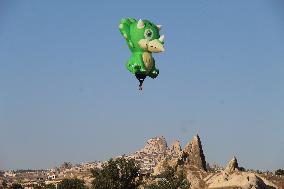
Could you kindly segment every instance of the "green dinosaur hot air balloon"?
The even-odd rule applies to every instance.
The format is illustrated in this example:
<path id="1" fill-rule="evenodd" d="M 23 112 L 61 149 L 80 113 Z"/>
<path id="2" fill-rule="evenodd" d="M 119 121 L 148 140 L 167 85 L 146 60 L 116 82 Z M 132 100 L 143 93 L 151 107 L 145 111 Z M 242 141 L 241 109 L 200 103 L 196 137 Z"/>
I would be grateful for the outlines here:
<path id="1" fill-rule="evenodd" d="M 161 25 L 156 25 L 151 22 L 147 20 L 140 20 L 138 21 L 132 18 L 128 18 L 126 19 L 121 19 L 119 27 L 121 33 L 125 39 L 132 54 L 128 61 L 126 65 L 127 69 L 133 74 L 134 74 L 139 81 L 139 90 L 142 90 L 142 86 L 144 79 L 148 76 L 154 79 L 158 76 L 159 72 L 155 65 L 155 61 L 153 57 L 152 58 L 152 53 L 164 52 L 164 35 L 160 36 L 159 32 L 161 28 Z"/>

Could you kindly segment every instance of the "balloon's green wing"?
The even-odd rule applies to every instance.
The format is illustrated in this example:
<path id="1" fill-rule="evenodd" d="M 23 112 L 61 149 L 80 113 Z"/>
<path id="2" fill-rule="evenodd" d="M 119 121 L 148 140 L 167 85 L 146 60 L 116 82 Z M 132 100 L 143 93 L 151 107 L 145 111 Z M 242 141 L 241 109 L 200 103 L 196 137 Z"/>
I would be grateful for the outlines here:
<path id="1" fill-rule="evenodd" d="M 121 33 L 127 42 L 129 49 L 132 50 L 134 45 L 133 44 L 131 40 L 130 29 L 130 25 L 133 23 L 138 22 L 135 19 L 131 18 L 125 18 L 127 19 L 122 19 L 120 20 L 119 29 Z"/>

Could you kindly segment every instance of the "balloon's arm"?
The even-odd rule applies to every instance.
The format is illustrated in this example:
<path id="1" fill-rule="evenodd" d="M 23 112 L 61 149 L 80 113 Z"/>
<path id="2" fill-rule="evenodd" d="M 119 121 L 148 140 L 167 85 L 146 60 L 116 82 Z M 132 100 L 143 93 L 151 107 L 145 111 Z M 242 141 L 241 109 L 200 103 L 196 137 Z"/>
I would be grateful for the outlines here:
<path id="1" fill-rule="evenodd" d="M 120 32 L 127 42 L 128 45 L 131 50 L 134 46 L 131 40 L 130 29 L 130 25 L 134 22 L 136 22 L 136 20 L 131 18 L 127 18 L 125 19 L 121 19 L 120 21 L 119 28 Z"/>

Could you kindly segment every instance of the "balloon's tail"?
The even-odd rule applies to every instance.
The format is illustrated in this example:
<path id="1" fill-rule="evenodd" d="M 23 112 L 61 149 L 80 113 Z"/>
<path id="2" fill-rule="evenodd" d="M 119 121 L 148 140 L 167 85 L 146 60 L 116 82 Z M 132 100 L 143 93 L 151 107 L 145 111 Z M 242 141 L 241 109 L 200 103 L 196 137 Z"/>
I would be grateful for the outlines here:
<path id="1" fill-rule="evenodd" d="M 142 86 L 143 88 L 143 83 L 146 77 L 145 75 L 139 74 L 135 74 L 135 75 L 139 82 L 139 90 L 143 90 L 143 89 Z"/>
<path id="2" fill-rule="evenodd" d="M 139 90 L 140 90 L 144 89 L 142 87 L 144 80 L 143 78 L 143 80 L 139 80 L 139 84 L 140 82 L 139 86 Z"/>

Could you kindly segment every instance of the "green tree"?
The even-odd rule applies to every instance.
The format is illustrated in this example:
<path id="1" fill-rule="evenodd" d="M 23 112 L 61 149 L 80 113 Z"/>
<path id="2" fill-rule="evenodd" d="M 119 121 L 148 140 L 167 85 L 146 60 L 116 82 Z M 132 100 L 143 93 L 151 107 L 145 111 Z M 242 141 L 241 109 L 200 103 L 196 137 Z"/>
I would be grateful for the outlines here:
<path id="1" fill-rule="evenodd" d="M 64 179 L 58 184 L 57 189 L 86 189 L 85 182 L 82 180 L 76 178 L 74 179 Z"/>
<path id="2" fill-rule="evenodd" d="M 146 189 L 188 189 L 190 186 L 190 184 L 187 179 L 183 171 L 181 170 L 177 170 L 177 168 L 174 168 L 166 164 L 165 170 L 160 174 L 157 176 L 153 177 L 154 181 L 150 184 L 145 186 Z"/>
<path id="3" fill-rule="evenodd" d="M 2 184 L 3 189 L 6 189 L 8 185 L 7 181 L 5 179 L 4 181 L 3 179 Z"/>
<path id="4" fill-rule="evenodd" d="M 24 188 L 21 184 L 17 183 L 13 183 L 11 187 L 9 188 L 12 189 L 24 189 Z"/>
<path id="5" fill-rule="evenodd" d="M 35 184 L 31 187 L 34 189 L 42 189 L 43 187 L 37 184 Z"/>
<path id="6" fill-rule="evenodd" d="M 65 162 L 59 167 L 62 169 L 68 169 L 72 168 L 72 166 L 71 162 Z"/>
<path id="7" fill-rule="evenodd" d="M 102 169 L 94 169 L 93 168 L 92 173 L 95 179 L 94 178 L 93 185 L 93 189 L 136 189 L 140 185 L 140 181 L 138 177 L 140 168 L 138 168 L 140 167 L 136 164 L 134 159 L 125 159 L 123 156 L 122 158 L 112 159 L 110 159 L 107 163 L 103 164 Z"/>
<path id="8" fill-rule="evenodd" d="M 56 189 L 56 186 L 53 184 L 48 184 L 44 186 L 44 189 Z"/>
<path id="9" fill-rule="evenodd" d="M 280 169 L 279 169 L 275 171 L 275 175 L 284 175 L 284 170 Z"/>

